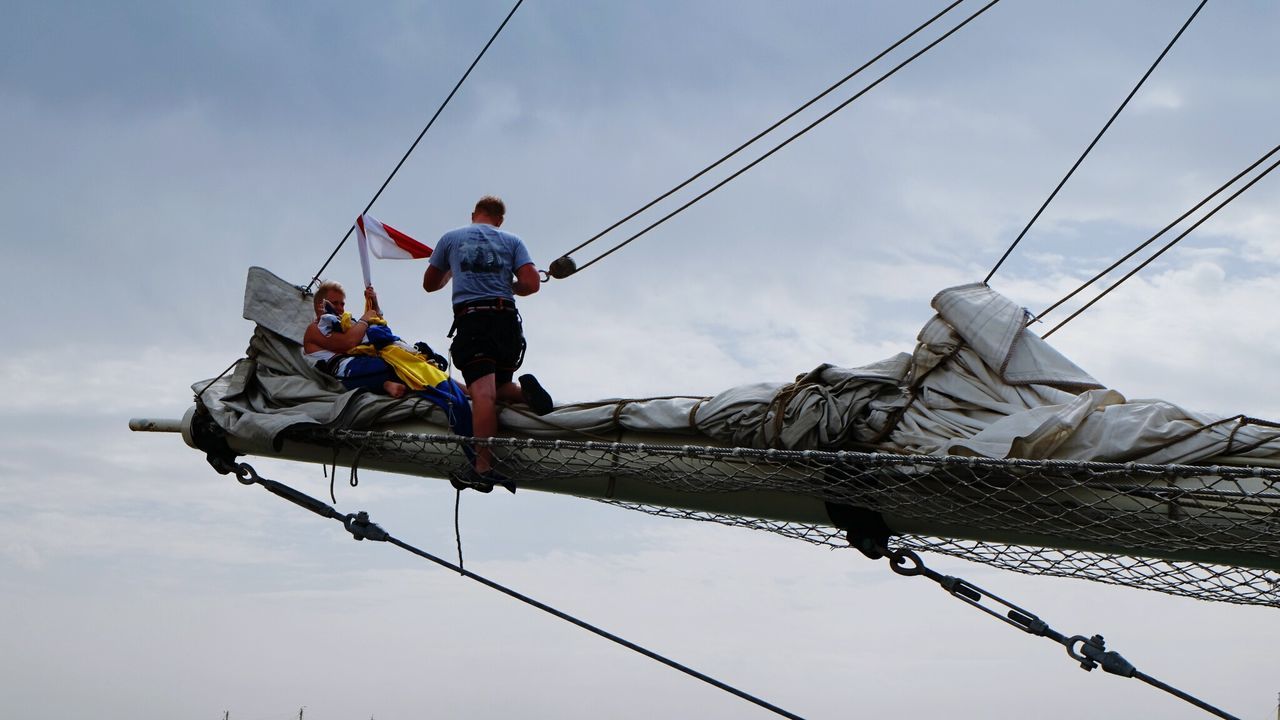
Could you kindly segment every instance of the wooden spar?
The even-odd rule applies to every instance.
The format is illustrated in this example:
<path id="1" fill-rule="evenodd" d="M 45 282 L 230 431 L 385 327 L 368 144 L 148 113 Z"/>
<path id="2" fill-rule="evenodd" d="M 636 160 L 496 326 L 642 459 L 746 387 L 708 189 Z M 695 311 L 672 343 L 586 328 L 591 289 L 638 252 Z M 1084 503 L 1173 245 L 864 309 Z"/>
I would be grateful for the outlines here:
<path id="1" fill-rule="evenodd" d="M 766 488 L 703 493 L 648 481 L 640 477 L 614 474 L 604 468 L 569 474 L 542 472 L 534 483 L 515 477 L 520 489 L 773 521 L 835 527 L 824 500 L 807 494 Z M 1135 545 L 1119 532 L 1113 542 L 1074 535 L 1052 527 L 1047 532 L 1027 527 L 997 527 L 965 524 L 964 518 L 929 517 L 880 509 L 885 522 L 894 533 L 1067 550 L 1273 570 L 1280 570 L 1280 557 L 1263 553 L 1214 548 L 1167 548 Z M 373 453 L 358 454 L 354 449 L 285 437 L 279 448 L 228 435 L 225 439 L 235 453 L 278 459 L 349 467 L 356 461 L 361 469 L 446 479 L 443 468 L 458 464 L 457 446 L 420 449 L 411 454 Z M 1146 495 L 1118 496 L 1104 508 L 1122 518 L 1127 511 L 1186 513 L 1186 508 Z M 193 406 L 182 420 L 133 420 L 129 424 L 134 431 L 181 432 L 188 446 L 199 449 L 192 434 Z M 1059 505 L 1077 500 L 1090 490 L 1058 489 L 1048 496 L 1040 489 L 1027 494 L 1028 504 L 1038 501 Z M 642 441 L 648 446 L 687 444 L 688 436 L 630 433 L 621 442 Z M 393 432 L 440 434 L 447 432 L 443 427 L 423 421 L 397 422 Z M 925 497 L 933 490 L 950 491 L 936 479 L 927 479 L 914 491 Z M 1017 500 L 1021 478 L 1009 472 L 1007 478 L 1010 489 L 1001 501 Z M 1191 484 L 1203 479 L 1179 478 L 1174 490 L 1194 490 Z M 548 468 L 559 467 L 553 452 L 548 458 Z M 722 472 L 733 473 L 732 466 Z"/>

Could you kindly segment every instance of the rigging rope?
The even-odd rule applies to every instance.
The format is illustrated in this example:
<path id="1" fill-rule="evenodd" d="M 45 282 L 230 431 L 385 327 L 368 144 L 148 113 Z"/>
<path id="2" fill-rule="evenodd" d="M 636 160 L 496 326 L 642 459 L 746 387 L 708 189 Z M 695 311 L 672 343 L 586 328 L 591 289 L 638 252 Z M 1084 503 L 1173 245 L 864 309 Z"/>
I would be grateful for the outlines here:
<path id="1" fill-rule="evenodd" d="M 1240 719 L 1138 670 L 1118 653 L 1106 650 L 1104 636 L 1096 635 L 1089 638 L 1079 635 L 1068 637 L 1054 630 L 1037 616 L 961 578 L 944 575 L 927 567 L 914 551 L 900 548 L 896 550 L 880 547 L 878 557 L 886 557 L 892 570 L 903 577 L 922 576 L 935 582 L 952 596 L 981 611 L 1030 634 L 1050 639 L 1064 646 L 1069 656 L 1080 663 L 1081 668 L 1090 672 L 1100 666 L 1108 673 L 1138 679 L 1226 720 Z M 1001 613 L 981 603 L 987 598 L 1004 607 L 1007 612 Z"/>
<path id="2" fill-rule="evenodd" d="M 384 468 L 412 463 L 417 474 L 446 478 L 467 462 L 464 448 L 484 443 L 493 449 L 499 470 L 535 490 L 572 480 L 579 495 L 594 486 L 611 504 L 667 516 L 740 525 L 830 547 L 848 547 L 825 519 L 794 522 L 759 517 L 759 510 L 746 518 L 677 508 L 701 506 L 702 500 L 684 493 L 718 495 L 761 491 L 871 509 L 913 524 L 917 533 L 904 533 L 898 543 L 917 550 L 948 555 L 1022 573 L 1078 578 L 1212 601 L 1280 607 L 1280 468 L 1106 463 L 1060 460 L 1002 460 L 839 451 L 793 450 L 507 438 L 479 439 L 416 433 L 300 428 L 288 432 L 289 440 L 325 448 L 341 448 L 344 457 L 363 447 L 362 462 Z M 1249 452 L 1260 440 L 1280 441 L 1276 428 L 1239 415 L 1205 431 L 1234 436 L 1249 431 L 1229 452 Z M 923 521 L 1024 541 L 978 542 L 932 535 Z M 677 506 L 657 509 L 635 505 L 639 486 L 650 503 L 652 489 L 682 494 L 668 500 Z"/>
<path id="3" fill-rule="evenodd" d="M 910 56 L 861 90 L 756 159 L 658 220 L 644 228 L 580 267 L 575 267 L 575 263 L 566 254 L 552 264 L 552 277 L 565 277 L 585 269 L 596 263 L 652 230 L 685 210 L 755 166 L 832 116 L 865 94 L 904 67 L 955 33 L 999 2 L 1001 0 L 992 0 L 941 36 Z M 563 274 L 556 274 L 556 263 L 569 266 Z"/>
<path id="4" fill-rule="evenodd" d="M 1039 320 L 1052 311 L 1070 300 L 1097 281 L 1114 270 L 1192 214 L 1280 150 L 1279 144 L 1216 189 L 1181 215 L 1145 241 L 1082 284 L 1074 290 L 1033 317 L 1032 322 Z"/>
<path id="5" fill-rule="evenodd" d="M 1269 166 L 1245 185 L 1220 203 L 1208 213 L 1156 252 L 1084 305 L 1048 331 L 1042 337 L 1047 338 L 1063 326 L 1092 306 L 1124 282 L 1143 269 L 1155 260 L 1240 195 L 1246 191 L 1280 165 L 1280 160 Z"/>
<path id="6" fill-rule="evenodd" d="M 1044 211 L 1109 128 L 1171 49 L 1207 2 L 1207 0 L 1201 0 L 1194 10 L 1156 59 L 1105 124 L 1042 204 L 984 279 L 982 283 L 988 283 Z"/>
<path id="7" fill-rule="evenodd" d="M 899 39 L 838 81 L 712 163 L 669 190 L 649 202 L 561 255 L 565 257 L 585 247 L 691 183 L 737 154 L 834 91 L 948 13 L 965 0 L 955 0 L 951 4 Z"/>
<path id="8" fill-rule="evenodd" d="M 684 665 L 495 582 L 402 541 L 371 522 L 366 511 L 344 515 L 331 505 L 282 483 L 259 476 L 254 468 L 246 463 L 236 463 L 225 456 L 210 454 L 207 460 L 221 474 L 233 474 L 242 485 L 258 484 L 268 491 L 322 517 L 339 521 L 356 541 L 366 540 L 389 543 L 552 615 L 734 695 L 791 720 L 804 720 L 801 717 Z"/>
<path id="9" fill-rule="evenodd" d="M 367 213 L 437 119 L 504 28 L 524 0 L 517 0 L 510 11 L 439 107 L 368 203 L 360 215 Z M 306 287 L 302 294 L 306 295 L 318 282 L 321 275 L 348 239 L 357 226 L 353 223 Z"/>

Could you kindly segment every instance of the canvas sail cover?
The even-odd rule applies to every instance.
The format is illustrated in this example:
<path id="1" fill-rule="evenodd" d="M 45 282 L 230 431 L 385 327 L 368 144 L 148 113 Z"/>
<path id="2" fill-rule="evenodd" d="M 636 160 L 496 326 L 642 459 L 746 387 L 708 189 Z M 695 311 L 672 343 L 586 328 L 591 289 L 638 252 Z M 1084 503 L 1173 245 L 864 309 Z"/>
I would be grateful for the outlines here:
<path id="1" fill-rule="evenodd" d="M 1242 417 L 1226 418 L 1193 412 L 1162 400 L 1129 400 L 1098 382 L 1026 327 L 1027 312 L 984 284 L 972 284 L 942 290 L 932 300 L 936 314 L 920 332 L 915 350 L 852 369 L 823 364 L 793 381 L 740 385 L 709 396 L 612 399 L 566 405 L 541 418 L 514 406 L 501 412 L 503 433 L 538 438 L 688 437 L 686 442 L 760 448 L 799 449 L 874 449 L 932 455 L 1157 463 L 1197 463 L 1227 456 L 1280 460 L 1280 429 Z M 243 316 L 257 324 L 248 354 L 231 375 L 214 383 L 202 396 L 216 423 L 231 435 L 273 443 L 285 429 L 305 424 L 339 428 L 392 427 L 401 420 L 419 419 L 445 426 L 444 413 L 426 401 L 401 401 L 364 392 L 349 391 L 302 360 L 301 338 L 313 315 L 310 302 L 298 288 L 260 268 L 249 269 Z M 208 381 L 192 385 L 198 392 Z"/>

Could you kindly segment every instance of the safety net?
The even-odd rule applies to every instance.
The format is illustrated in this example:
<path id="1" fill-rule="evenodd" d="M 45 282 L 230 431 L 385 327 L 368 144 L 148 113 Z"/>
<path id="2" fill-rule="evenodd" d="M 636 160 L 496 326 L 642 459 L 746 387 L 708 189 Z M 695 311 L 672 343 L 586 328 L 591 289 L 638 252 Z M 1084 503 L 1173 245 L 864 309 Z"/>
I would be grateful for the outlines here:
<path id="1" fill-rule="evenodd" d="M 568 492 L 651 514 L 764 530 L 818 545 L 847 548 L 852 529 L 838 520 L 841 508 L 856 508 L 882 516 L 892 534 L 888 546 L 934 552 L 1023 573 L 1078 578 L 1221 602 L 1280 606 L 1280 469 L 1248 467 L 1003 459 L 842 451 L 786 450 L 531 439 L 474 439 L 445 435 L 310 427 L 288 429 L 286 439 L 329 448 L 354 468 L 373 467 L 444 478 L 455 476 L 469 466 L 464 447 L 490 446 L 498 469 L 520 487 Z"/>

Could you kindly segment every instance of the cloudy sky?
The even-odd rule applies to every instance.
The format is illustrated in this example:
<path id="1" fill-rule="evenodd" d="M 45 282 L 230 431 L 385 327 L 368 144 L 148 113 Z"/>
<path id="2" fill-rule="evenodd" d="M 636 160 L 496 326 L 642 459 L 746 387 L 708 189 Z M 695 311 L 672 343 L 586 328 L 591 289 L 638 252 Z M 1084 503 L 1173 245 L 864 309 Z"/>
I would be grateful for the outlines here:
<path id="1" fill-rule="evenodd" d="M 766 717 L 770 714 L 386 546 L 351 542 L 337 526 L 217 475 L 175 436 L 128 433 L 129 417 L 179 418 L 190 404 L 190 383 L 215 375 L 242 353 L 252 329 L 239 315 L 245 269 L 254 264 L 306 284 L 511 6 L 504 1 L 317 3 L 8 2 L 0 29 L 0 208 L 8 219 L 1 267 L 16 324 L 0 366 L 8 388 L 0 399 L 0 628 L 0 699 L 14 718 L 280 718 L 448 717 Z M 1008 0 L 794 144 L 641 240 L 523 303 L 531 369 L 560 400 L 715 392 L 742 382 L 789 379 L 824 362 L 858 366 L 910 348 L 937 289 L 981 279 L 1187 16 L 1194 2 Z M 1136 681 L 1081 671 L 1053 643 L 1023 635 L 862 557 L 741 530 L 661 520 L 576 499 L 525 493 L 463 497 L 461 522 L 469 567 L 807 717 L 1079 717 L 1204 717 L 1198 710 Z M 942 2 L 528 0 L 372 210 L 377 217 L 426 241 L 465 221 L 476 196 L 497 192 L 509 202 L 508 221 L 543 265 L 683 179 L 845 74 L 943 6 Z M 1037 311 L 1158 229 L 1280 141 L 1279 8 L 1258 0 L 1211 2 L 991 283 Z M 1062 352 L 1128 397 L 1162 397 L 1202 411 L 1280 418 L 1277 208 L 1280 178 L 1267 178 L 1117 292 L 1052 338 Z M 1278 613 L 931 559 L 930 563 L 1021 604 L 1066 634 L 1101 634 L 1141 670 L 1245 717 L 1272 717 L 1277 691 Z M 454 492 L 440 481 L 365 473 L 360 488 L 340 492 L 340 510 L 363 509 L 404 540 L 451 557 Z M 419 265 L 375 266 L 382 303 L 400 333 L 444 346 L 448 298 L 421 293 Z M 320 468 L 255 460 L 261 473 L 322 494 Z M 348 245 L 325 275 L 358 285 L 359 263 Z M 792 131 L 863 86 L 857 81 L 816 107 Z"/>

